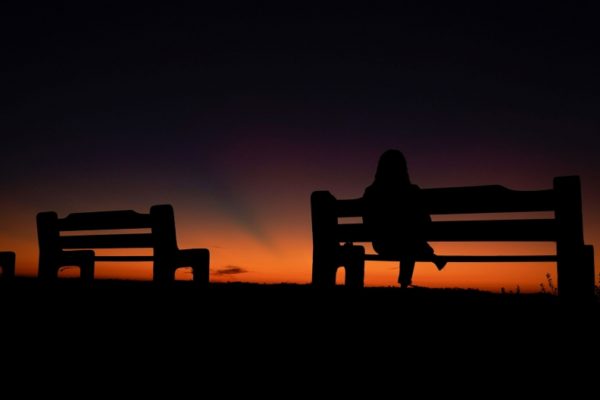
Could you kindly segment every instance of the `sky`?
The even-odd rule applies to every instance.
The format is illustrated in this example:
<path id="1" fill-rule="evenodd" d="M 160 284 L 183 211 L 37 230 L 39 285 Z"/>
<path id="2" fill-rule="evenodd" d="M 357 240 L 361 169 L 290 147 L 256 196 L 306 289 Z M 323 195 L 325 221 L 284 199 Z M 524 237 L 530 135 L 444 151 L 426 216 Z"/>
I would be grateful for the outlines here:
<path id="1" fill-rule="evenodd" d="M 37 242 L 35 216 L 39 211 L 57 211 L 61 217 L 73 212 L 125 209 L 147 212 L 152 204 L 170 203 L 174 206 L 179 246 L 211 249 L 211 280 L 309 283 L 311 274 L 312 243 L 309 200 L 312 190 L 329 190 L 339 198 L 358 198 L 372 181 L 379 155 L 388 148 L 398 148 L 406 155 L 412 180 L 423 188 L 500 184 L 513 189 L 548 189 L 554 176 L 577 175 L 581 176 L 586 244 L 600 245 L 600 145 L 600 92 L 597 9 L 593 2 L 557 5 L 543 3 L 527 5 L 492 1 L 485 4 L 403 3 L 392 8 L 374 5 L 357 7 L 238 5 L 209 6 L 147 5 L 143 7 L 60 3 L 7 7 L 0 20 L 2 53 L 0 107 L 1 152 L 0 157 L 0 249 L 17 251 L 17 275 L 31 276 L 37 273 Z M 554 264 L 449 264 L 442 273 L 427 263 L 417 265 L 414 284 L 435 287 L 464 287 L 536 291 L 556 269 Z M 104 263 L 97 266 L 97 277 L 150 279 L 151 265 Z M 398 267 L 394 263 L 367 263 L 366 284 L 394 286 Z M 432 244 L 438 253 L 453 251 L 469 253 L 500 251 L 491 245 L 466 244 L 456 250 L 444 244 Z M 546 245 L 502 247 L 503 251 L 554 251 Z"/>

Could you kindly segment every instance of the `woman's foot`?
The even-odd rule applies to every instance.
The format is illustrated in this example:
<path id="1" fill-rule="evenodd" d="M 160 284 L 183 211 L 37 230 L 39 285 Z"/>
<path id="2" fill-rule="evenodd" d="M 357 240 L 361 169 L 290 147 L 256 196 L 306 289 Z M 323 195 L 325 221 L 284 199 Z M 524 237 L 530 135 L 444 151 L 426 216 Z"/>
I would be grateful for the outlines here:
<path id="1" fill-rule="evenodd" d="M 445 266 L 447 262 L 443 257 L 438 256 L 434 256 L 433 261 L 433 262 L 438 270 L 441 271 Z"/>

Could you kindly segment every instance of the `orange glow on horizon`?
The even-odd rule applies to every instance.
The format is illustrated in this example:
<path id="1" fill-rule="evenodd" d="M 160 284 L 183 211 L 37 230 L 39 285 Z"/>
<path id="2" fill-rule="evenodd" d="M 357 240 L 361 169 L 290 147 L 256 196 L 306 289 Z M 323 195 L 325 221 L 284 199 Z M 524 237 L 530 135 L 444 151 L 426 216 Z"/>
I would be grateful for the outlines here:
<path id="1" fill-rule="evenodd" d="M 216 246 L 208 247 L 211 252 L 211 270 L 210 281 L 215 282 L 291 283 L 308 284 L 311 278 L 312 242 L 309 234 L 304 239 L 281 236 L 272 249 L 256 244 L 255 240 L 242 231 L 224 227 L 221 231 L 212 233 L 187 231 L 179 233 L 180 248 L 202 247 L 202 243 L 219 242 L 221 238 L 231 240 L 236 246 L 226 247 Z M 502 288 L 515 291 L 517 287 L 523 292 L 539 292 L 542 283 L 547 287 L 546 274 L 550 273 L 556 283 L 556 263 L 449 263 L 441 273 L 429 262 L 419 262 L 416 266 L 413 282 L 416 286 L 471 288 L 498 291 Z M 465 243 L 431 243 L 438 254 L 509 254 L 512 246 L 513 254 L 553 254 L 553 244 L 493 243 L 488 245 Z M 119 279 L 150 280 L 152 276 L 151 262 L 97 262 L 95 276 L 99 279 Z M 365 281 L 366 286 L 397 286 L 398 262 L 366 262 Z M 35 276 L 37 272 L 37 250 L 24 241 L 20 246 L 13 247 L 17 253 L 17 275 Z M 79 276 L 76 268 L 65 268 L 59 275 L 65 277 Z M 192 275 L 190 269 L 180 269 L 177 275 L 177 279 L 189 279 Z M 220 272 L 231 267 L 241 268 L 242 272 L 230 274 Z M 338 283 L 343 282 L 344 272 L 340 267 L 337 278 Z"/>
<path id="2" fill-rule="evenodd" d="M 173 202 L 177 231 L 177 240 L 180 248 L 209 248 L 211 255 L 211 282 L 291 283 L 308 284 L 311 280 L 312 258 L 312 240 L 310 210 L 307 196 L 295 198 L 291 196 L 275 206 L 264 205 L 253 209 L 256 219 L 261 222 L 260 232 L 256 232 L 209 202 Z M 449 263 L 441 273 L 430 263 L 417 263 L 413 280 L 416 286 L 474 288 L 498 292 L 502 288 L 515 291 L 517 286 L 524 292 L 539 292 L 542 283 L 547 287 L 546 273 L 550 273 L 556 285 L 556 263 Z M 35 213 L 25 203 L 7 203 L 3 211 L 10 217 L 3 221 L 0 233 L 0 250 L 11 250 L 17 253 L 16 273 L 21 276 L 37 276 L 38 255 Z M 437 254 L 554 254 L 554 243 L 432 243 Z M 152 279 L 151 263 L 115 263 L 103 262 L 96 265 L 96 276 L 100 279 Z M 365 280 L 366 286 L 397 286 L 398 264 L 389 262 L 366 262 Z M 600 242 L 600 227 L 592 223 L 598 214 L 586 209 L 584 200 L 584 231 L 585 242 L 593 245 Z M 85 210 L 119 209 L 99 201 L 72 209 L 68 203 L 54 209 L 63 217 L 69 212 Z M 148 203 L 127 203 L 140 212 L 148 212 Z M 190 270 L 182 270 L 177 275 L 183 280 L 190 276 Z M 149 204 L 166 203 L 166 198 L 151 198 Z M 76 276 L 78 271 L 67 269 L 60 276 Z M 342 278 L 344 273 L 338 272 L 338 283 Z M 596 266 L 600 252 L 596 250 Z M 53 209 L 52 203 L 45 209 Z"/>

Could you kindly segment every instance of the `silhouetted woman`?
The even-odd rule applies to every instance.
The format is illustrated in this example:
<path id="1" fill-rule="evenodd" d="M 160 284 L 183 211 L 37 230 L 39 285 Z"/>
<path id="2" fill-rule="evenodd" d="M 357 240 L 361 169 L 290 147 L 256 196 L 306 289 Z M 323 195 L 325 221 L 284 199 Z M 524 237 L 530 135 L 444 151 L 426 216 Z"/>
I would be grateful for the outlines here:
<path id="1" fill-rule="evenodd" d="M 416 259 L 427 260 L 434 262 L 440 271 L 444 266 L 446 261 L 435 255 L 433 250 L 426 240 L 426 234 L 431 222 L 431 217 L 425 209 L 420 188 L 410 182 L 406 161 L 403 154 L 397 150 L 387 150 L 382 155 L 379 160 L 374 182 L 366 189 L 363 197 L 365 202 L 364 222 L 373 237 L 373 248 L 378 254 L 400 259 L 400 268 L 398 281 L 403 289 L 411 284 Z"/>

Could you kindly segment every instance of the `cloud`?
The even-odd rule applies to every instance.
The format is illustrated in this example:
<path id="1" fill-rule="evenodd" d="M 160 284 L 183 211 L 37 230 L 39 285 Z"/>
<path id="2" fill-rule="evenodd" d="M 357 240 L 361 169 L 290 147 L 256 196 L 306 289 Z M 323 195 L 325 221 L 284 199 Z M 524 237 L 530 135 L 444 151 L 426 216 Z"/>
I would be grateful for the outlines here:
<path id="1" fill-rule="evenodd" d="M 227 266 L 220 269 L 215 270 L 214 269 L 213 274 L 218 276 L 229 275 L 235 275 L 249 272 L 249 271 L 243 268 L 236 266 Z"/>

